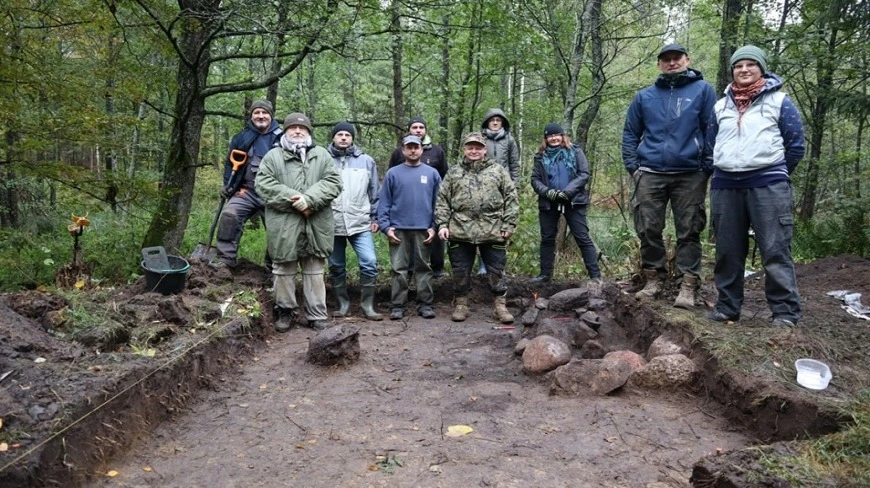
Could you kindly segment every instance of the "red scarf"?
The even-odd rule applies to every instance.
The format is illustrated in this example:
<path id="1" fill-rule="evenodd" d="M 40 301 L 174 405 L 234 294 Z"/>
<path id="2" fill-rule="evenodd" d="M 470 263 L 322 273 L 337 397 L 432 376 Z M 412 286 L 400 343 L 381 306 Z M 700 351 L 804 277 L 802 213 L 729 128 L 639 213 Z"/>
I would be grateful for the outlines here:
<path id="1" fill-rule="evenodd" d="M 766 79 L 762 77 L 750 85 L 741 87 L 734 84 L 731 85 L 731 89 L 738 112 L 741 117 L 751 103 L 752 99 L 761 91 L 765 84 Z"/>

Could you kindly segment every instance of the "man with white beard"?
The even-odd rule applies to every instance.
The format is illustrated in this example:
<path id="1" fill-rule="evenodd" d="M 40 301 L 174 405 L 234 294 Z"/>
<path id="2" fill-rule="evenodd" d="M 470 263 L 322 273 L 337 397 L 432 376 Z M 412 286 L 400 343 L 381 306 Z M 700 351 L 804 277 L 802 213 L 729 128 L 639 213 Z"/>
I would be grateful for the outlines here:
<path id="1" fill-rule="evenodd" d="M 275 331 L 285 332 L 297 324 L 298 308 L 295 291 L 296 269 L 301 268 L 303 276 L 302 282 L 307 326 L 319 331 L 328 327 L 324 275 L 326 258 L 332 253 L 334 241 L 334 225 L 331 203 L 342 192 L 342 180 L 329 153 L 323 147 L 314 145 L 312 138 L 313 129 L 310 121 L 303 113 L 292 113 L 284 120 L 284 134 L 279 142 L 281 147 L 270 151 L 262 161 L 256 179 L 256 190 L 265 202 L 268 253 L 273 261 L 275 312 Z"/>

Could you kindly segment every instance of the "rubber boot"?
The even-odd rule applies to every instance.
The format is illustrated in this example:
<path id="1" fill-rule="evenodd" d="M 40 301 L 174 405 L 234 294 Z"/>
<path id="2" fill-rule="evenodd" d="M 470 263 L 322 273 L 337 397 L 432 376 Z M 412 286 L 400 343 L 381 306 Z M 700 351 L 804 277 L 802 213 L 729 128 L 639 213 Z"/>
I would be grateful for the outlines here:
<path id="1" fill-rule="evenodd" d="M 467 297 L 463 296 L 454 298 L 454 310 L 452 314 L 451 319 L 456 322 L 461 322 L 466 320 L 468 313 L 468 302 Z"/>
<path id="2" fill-rule="evenodd" d="M 691 275 L 684 275 L 679 293 L 674 303 L 674 307 L 686 309 L 694 308 L 696 303 L 695 298 L 699 284 L 699 278 Z"/>
<path id="3" fill-rule="evenodd" d="M 369 320 L 376 321 L 380 321 L 384 318 L 382 314 L 376 312 L 374 305 L 374 299 L 376 288 L 376 277 L 366 276 L 361 276 L 361 309 L 365 317 Z"/>
<path id="4" fill-rule="evenodd" d="M 514 318 L 512 314 L 508 311 L 506 304 L 506 296 L 500 296 L 495 298 L 494 305 L 494 313 L 493 315 L 495 319 L 503 324 L 511 324 L 514 322 Z"/>
<path id="5" fill-rule="evenodd" d="M 347 283 L 346 279 L 332 279 L 333 290 L 336 300 L 337 309 L 331 314 L 336 317 L 343 317 L 347 316 L 349 312 L 350 302 L 347 287 Z"/>
<path id="6" fill-rule="evenodd" d="M 650 298 L 655 299 L 660 295 L 664 287 L 663 280 L 661 280 L 658 275 L 658 271 L 654 269 L 645 269 L 644 274 L 646 278 L 646 284 L 644 288 L 635 294 L 635 298 L 639 299 L 646 298 Z"/>

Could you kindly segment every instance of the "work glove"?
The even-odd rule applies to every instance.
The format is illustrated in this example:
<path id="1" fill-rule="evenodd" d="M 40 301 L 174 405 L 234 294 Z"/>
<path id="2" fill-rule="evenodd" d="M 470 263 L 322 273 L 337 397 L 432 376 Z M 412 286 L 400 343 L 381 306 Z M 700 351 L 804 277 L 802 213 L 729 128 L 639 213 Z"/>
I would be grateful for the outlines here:
<path id="1" fill-rule="evenodd" d="M 550 189 L 546 191 L 546 196 L 549 200 L 554 201 L 556 200 L 559 192 L 554 189 Z"/>
<path id="2" fill-rule="evenodd" d="M 557 191 L 556 199 L 568 202 L 570 199 L 566 192 L 562 191 Z"/>
<path id="3" fill-rule="evenodd" d="M 234 189 L 228 186 L 224 187 L 221 187 L 220 194 L 223 199 L 228 200 L 234 193 Z"/>
<path id="4" fill-rule="evenodd" d="M 292 197 L 295 199 L 292 204 L 293 208 L 300 212 L 303 212 L 309 209 L 310 205 L 305 198 L 304 195 L 300 195 L 297 197 Z"/>

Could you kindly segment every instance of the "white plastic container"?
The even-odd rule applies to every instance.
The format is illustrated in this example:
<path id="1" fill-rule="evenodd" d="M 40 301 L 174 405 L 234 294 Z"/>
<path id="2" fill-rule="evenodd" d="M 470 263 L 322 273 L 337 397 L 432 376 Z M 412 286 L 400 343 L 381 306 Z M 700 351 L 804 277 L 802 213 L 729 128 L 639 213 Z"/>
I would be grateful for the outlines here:
<path id="1" fill-rule="evenodd" d="M 824 363 L 811 359 L 799 359 L 795 361 L 795 366 L 797 373 L 797 382 L 803 387 L 814 390 L 822 390 L 826 389 L 829 383 L 832 378 L 832 374 L 829 367 Z"/>

